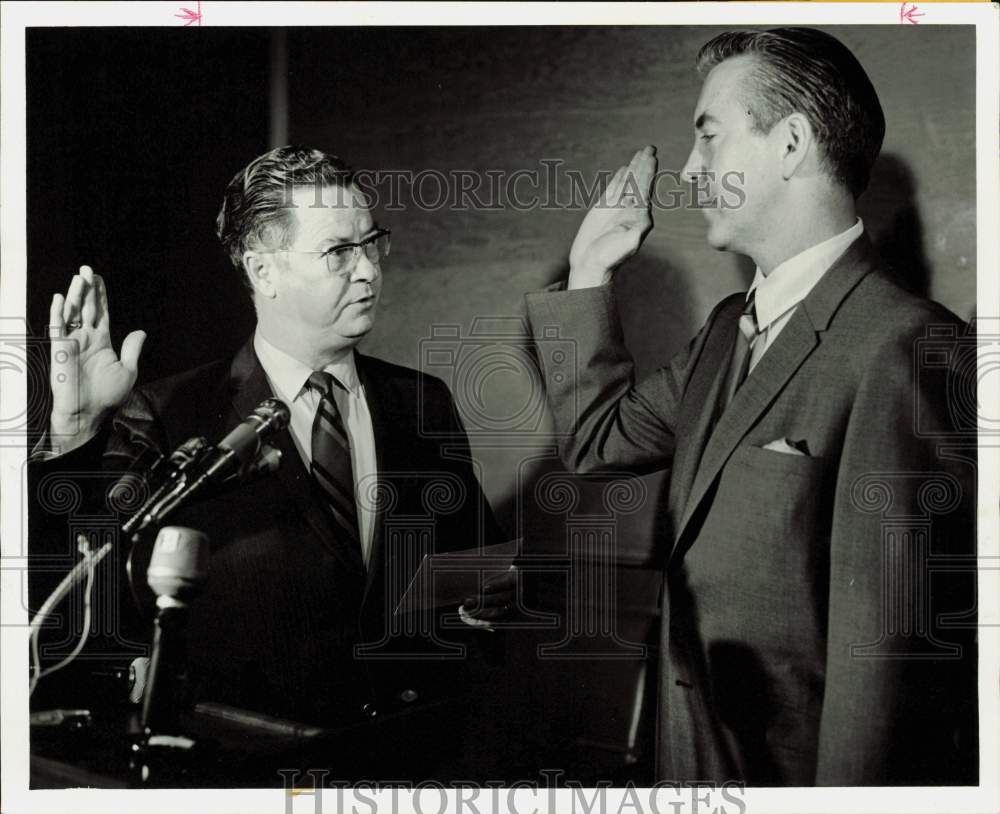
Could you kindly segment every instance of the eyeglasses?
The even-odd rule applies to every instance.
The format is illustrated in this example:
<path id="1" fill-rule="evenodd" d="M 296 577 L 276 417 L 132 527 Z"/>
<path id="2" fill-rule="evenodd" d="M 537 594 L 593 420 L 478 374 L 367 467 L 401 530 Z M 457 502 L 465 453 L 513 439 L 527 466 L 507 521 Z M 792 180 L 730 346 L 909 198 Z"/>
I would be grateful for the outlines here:
<path id="1" fill-rule="evenodd" d="M 324 259 L 329 273 L 341 276 L 347 276 L 354 268 L 363 251 L 369 262 L 377 265 L 381 259 L 389 256 L 391 231 L 387 229 L 381 229 L 361 242 L 340 244 L 323 251 L 281 250 L 275 250 L 274 253 L 285 253 L 318 254 Z"/>

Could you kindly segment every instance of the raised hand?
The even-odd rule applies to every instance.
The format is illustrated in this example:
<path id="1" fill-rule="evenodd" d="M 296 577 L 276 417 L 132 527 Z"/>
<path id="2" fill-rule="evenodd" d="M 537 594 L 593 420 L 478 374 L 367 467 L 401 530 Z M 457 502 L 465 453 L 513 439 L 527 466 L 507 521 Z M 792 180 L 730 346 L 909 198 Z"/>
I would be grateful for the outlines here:
<path id="1" fill-rule="evenodd" d="M 570 252 L 570 272 L 568 288 L 580 288 L 601 285 L 609 282 L 614 271 L 636 252 L 653 225 L 650 207 L 650 194 L 657 167 L 656 147 L 648 146 L 636 152 L 628 166 L 620 167 L 611 179 L 604 193 L 585 217 L 578 231 Z"/>
<path id="2" fill-rule="evenodd" d="M 73 278 L 66 295 L 54 294 L 50 308 L 49 335 L 52 340 L 50 382 L 53 398 L 50 428 L 53 438 L 63 452 L 83 444 L 93 436 L 106 416 L 125 401 L 136 381 L 138 360 L 146 335 L 143 331 L 134 331 L 127 336 L 122 345 L 120 359 L 113 349 L 110 341 L 108 302 L 103 280 L 87 265 Z"/>

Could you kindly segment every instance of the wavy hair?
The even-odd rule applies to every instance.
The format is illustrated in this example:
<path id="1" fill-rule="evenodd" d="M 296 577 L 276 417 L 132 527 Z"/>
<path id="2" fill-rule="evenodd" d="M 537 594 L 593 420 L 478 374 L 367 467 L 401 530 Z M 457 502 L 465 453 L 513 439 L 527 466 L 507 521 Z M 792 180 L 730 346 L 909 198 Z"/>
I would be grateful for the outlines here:
<path id="1" fill-rule="evenodd" d="M 216 220 L 216 233 L 232 263 L 249 287 L 243 268 L 243 254 L 249 250 L 263 246 L 275 249 L 288 248 L 294 239 L 290 214 L 292 189 L 303 186 L 313 186 L 321 189 L 328 186 L 347 187 L 353 183 L 354 171 L 338 157 L 315 149 L 289 145 L 277 148 L 256 158 L 234 176 L 227 186 L 223 202 Z"/>
<path id="2" fill-rule="evenodd" d="M 866 72 L 851 51 L 833 36 L 811 28 L 788 27 L 761 31 L 733 31 L 718 35 L 701 48 L 697 58 L 698 72 L 704 74 L 723 61 L 738 56 L 754 56 L 753 81 L 745 86 L 746 100 L 757 132 L 767 133 L 782 119 L 796 111 L 807 118 L 820 145 L 828 174 L 847 187 L 856 199 L 867 188 L 872 167 L 880 151 L 885 131 L 885 119 L 877 94 Z"/>

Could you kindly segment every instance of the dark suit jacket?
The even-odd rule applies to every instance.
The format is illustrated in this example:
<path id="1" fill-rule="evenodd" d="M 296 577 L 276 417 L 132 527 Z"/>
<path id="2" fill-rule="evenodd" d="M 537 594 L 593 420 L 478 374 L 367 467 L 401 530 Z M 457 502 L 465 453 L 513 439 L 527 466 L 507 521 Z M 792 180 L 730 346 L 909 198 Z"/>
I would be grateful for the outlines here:
<path id="1" fill-rule="evenodd" d="M 340 542 L 326 512 L 314 495 L 306 469 L 288 431 L 276 438 L 283 460 L 277 473 L 184 510 L 169 522 L 199 529 L 209 534 L 212 549 L 209 580 L 189 612 L 188 643 L 194 700 L 212 700 L 311 723 L 350 724 L 375 708 L 383 713 L 468 690 L 469 667 L 482 634 L 459 624 L 452 633 L 441 631 L 437 616 L 426 630 L 394 630 L 391 614 L 425 553 L 469 548 L 499 541 L 500 534 L 473 470 L 467 439 L 446 386 L 438 379 L 358 353 L 357 365 L 371 414 L 376 444 L 379 488 L 366 497 L 379 505 L 367 575 L 359 556 Z M 219 440 L 272 392 L 249 342 L 232 361 L 215 363 L 136 389 L 114 418 L 110 429 L 69 455 L 33 466 L 36 485 L 55 473 L 72 478 L 101 468 L 117 474 L 134 468 L 139 455 L 167 454 L 193 435 Z M 122 624 L 121 630 L 149 630 L 149 618 Z"/>
<path id="2" fill-rule="evenodd" d="M 529 314 L 536 335 L 552 324 L 577 345 L 575 365 L 557 365 L 539 349 L 564 461 L 573 470 L 671 470 L 665 527 L 658 754 L 659 775 L 670 780 L 742 780 L 753 785 L 831 785 L 976 782 L 974 592 L 975 429 L 955 426 L 954 369 L 965 326 L 944 308 L 901 291 L 883 271 L 865 235 L 840 258 L 802 303 L 713 427 L 713 410 L 734 340 L 744 295 L 733 295 L 718 305 L 684 353 L 636 385 L 609 287 L 528 295 Z M 762 448 L 783 437 L 806 445 L 809 456 L 794 456 Z M 937 623 L 941 611 L 973 612 L 949 631 Z M 964 574 L 931 573 L 947 554 Z M 922 343 L 938 345 L 937 356 L 921 356 Z"/>

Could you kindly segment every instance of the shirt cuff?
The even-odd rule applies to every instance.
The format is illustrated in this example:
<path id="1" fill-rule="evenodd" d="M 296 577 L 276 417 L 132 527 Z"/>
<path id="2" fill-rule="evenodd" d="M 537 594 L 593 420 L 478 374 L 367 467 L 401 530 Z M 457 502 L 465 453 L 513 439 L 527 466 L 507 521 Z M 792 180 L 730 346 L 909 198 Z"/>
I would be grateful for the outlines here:
<path id="1" fill-rule="evenodd" d="M 493 632 L 496 630 L 495 625 L 491 622 L 484 620 L 477 619 L 472 616 L 465 610 L 464 605 L 460 605 L 459 608 L 459 617 L 464 623 L 472 627 L 484 629 Z"/>
<path id="2" fill-rule="evenodd" d="M 59 457 L 59 453 L 53 450 L 51 444 L 51 438 L 49 432 L 47 431 L 37 440 L 28 457 L 29 462 L 47 461 Z"/>

